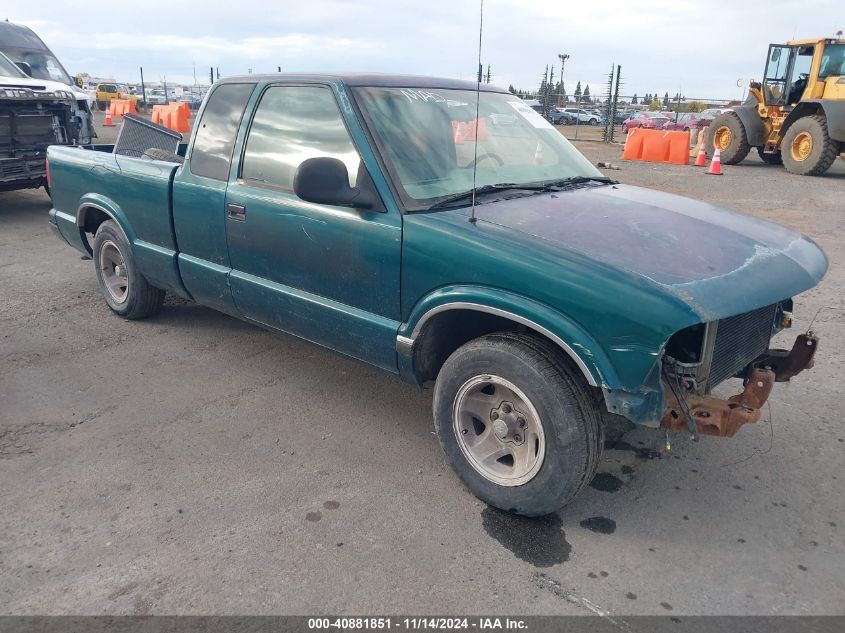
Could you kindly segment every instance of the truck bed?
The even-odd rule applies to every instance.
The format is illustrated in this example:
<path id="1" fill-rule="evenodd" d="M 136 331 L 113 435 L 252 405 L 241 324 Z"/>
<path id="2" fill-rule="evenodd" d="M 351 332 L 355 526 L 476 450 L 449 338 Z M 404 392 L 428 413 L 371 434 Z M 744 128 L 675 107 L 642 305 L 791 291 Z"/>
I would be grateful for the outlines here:
<path id="1" fill-rule="evenodd" d="M 51 224 L 71 246 L 90 254 L 91 248 L 84 230 L 86 213 L 104 213 L 119 223 L 133 246 L 140 267 L 144 275 L 155 285 L 184 295 L 176 260 L 178 250 L 172 217 L 172 183 L 178 164 L 155 160 L 116 155 L 111 152 L 113 145 L 92 145 L 81 147 L 67 147 L 51 146 L 48 151 L 48 160 L 53 184 L 53 208 L 50 214 Z M 184 144 L 179 151 L 184 154 Z"/>

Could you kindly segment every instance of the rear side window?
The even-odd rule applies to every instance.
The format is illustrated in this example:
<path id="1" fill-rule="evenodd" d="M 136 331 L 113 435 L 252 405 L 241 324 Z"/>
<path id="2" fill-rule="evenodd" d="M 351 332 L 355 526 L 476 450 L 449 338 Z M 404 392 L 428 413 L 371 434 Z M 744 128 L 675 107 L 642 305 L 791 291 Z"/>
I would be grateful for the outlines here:
<path id="1" fill-rule="evenodd" d="M 224 181 L 228 180 L 233 148 L 240 123 L 246 105 L 255 84 L 233 84 L 219 85 L 211 95 L 200 120 L 190 158 L 190 169 L 192 174 Z"/>

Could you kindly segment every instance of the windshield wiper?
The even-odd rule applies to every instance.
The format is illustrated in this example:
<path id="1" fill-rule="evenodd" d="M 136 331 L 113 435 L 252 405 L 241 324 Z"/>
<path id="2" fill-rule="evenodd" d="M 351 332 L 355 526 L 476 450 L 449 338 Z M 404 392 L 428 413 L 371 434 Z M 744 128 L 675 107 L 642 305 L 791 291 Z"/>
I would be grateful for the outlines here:
<path id="1" fill-rule="evenodd" d="M 446 207 L 458 202 L 462 202 L 473 198 L 473 190 L 476 198 L 481 195 L 498 192 L 511 190 L 538 191 L 549 191 L 548 185 L 542 184 L 528 184 L 506 183 L 500 183 L 496 184 L 484 185 L 471 190 L 451 195 L 435 203 L 426 209 L 431 210 Z"/>
<path id="2" fill-rule="evenodd" d="M 558 189 L 573 185 L 584 184 L 590 182 L 595 182 L 603 184 L 616 184 L 619 182 L 605 176 L 574 176 L 555 181 L 544 183 L 547 187 Z"/>
<path id="3" fill-rule="evenodd" d="M 589 177 L 585 176 L 576 176 L 554 181 L 522 184 L 516 183 L 502 183 L 486 185 L 474 189 L 476 198 L 481 195 L 509 190 L 535 192 L 547 192 L 560 191 L 570 186 L 582 184 L 589 182 L 597 182 L 603 184 L 617 184 L 615 180 L 602 176 Z M 451 195 L 429 206 L 426 210 L 432 210 L 447 207 L 459 202 L 472 200 L 473 190 L 463 192 Z"/>

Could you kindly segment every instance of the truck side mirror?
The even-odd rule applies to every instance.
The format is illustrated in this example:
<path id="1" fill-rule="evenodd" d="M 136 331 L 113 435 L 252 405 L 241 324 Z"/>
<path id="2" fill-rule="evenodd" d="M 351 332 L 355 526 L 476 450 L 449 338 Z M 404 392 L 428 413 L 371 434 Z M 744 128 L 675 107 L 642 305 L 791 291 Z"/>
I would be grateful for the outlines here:
<path id="1" fill-rule="evenodd" d="M 373 201 L 369 195 L 359 187 L 350 187 L 348 171 L 345 164 L 337 158 L 327 157 L 317 157 L 308 159 L 302 162 L 295 173 L 293 184 L 294 193 L 303 200 L 314 203 L 368 209 L 374 206 Z"/>
<path id="2" fill-rule="evenodd" d="M 32 77 L 32 70 L 31 66 L 27 62 L 23 62 L 19 61 L 20 62 L 15 62 L 19 69 L 24 72 L 27 76 Z"/>

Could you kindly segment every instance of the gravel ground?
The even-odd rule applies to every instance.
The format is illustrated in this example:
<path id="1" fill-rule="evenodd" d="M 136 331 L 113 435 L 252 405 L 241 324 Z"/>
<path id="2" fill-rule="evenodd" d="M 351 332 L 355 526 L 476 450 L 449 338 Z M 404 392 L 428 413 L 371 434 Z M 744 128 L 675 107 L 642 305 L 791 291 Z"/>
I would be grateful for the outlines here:
<path id="1" fill-rule="evenodd" d="M 823 284 L 797 299 L 795 333 L 823 306 L 814 327 L 823 340 L 814 370 L 776 387 L 771 402 L 772 421 L 744 428 L 733 440 L 705 438 L 697 445 L 678 435 L 671 453 L 663 452 L 658 434 L 637 429 L 606 454 L 592 487 L 560 514 L 538 520 L 519 519 L 485 507 L 464 489 L 450 470 L 432 433 L 430 396 L 375 370 L 290 337 L 275 335 L 197 305 L 170 300 L 159 317 L 130 323 L 111 315 L 98 293 L 91 263 L 53 237 L 45 221 L 50 200 L 40 191 L 0 194 L 0 578 L 0 612 L 14 614 L 265 614 L 364 613 L 589 614 L 588 604 L 614 614 L 844 614 L 845 576 L 843 440 L 839 346 L 845 343 L 843 323 L 845 165 L 840 160 L 827 179 L 800 178 L 752 159 L 714 179 L 693 168 L 620 162 L 620 147 L 586 141 L 577 145 L 591 160 L 610 160 L 622 168 L 608 173 L 621 181 L 696 197 L 776 221 L 812 236 L 826 250 L 832 266 Z"/>

